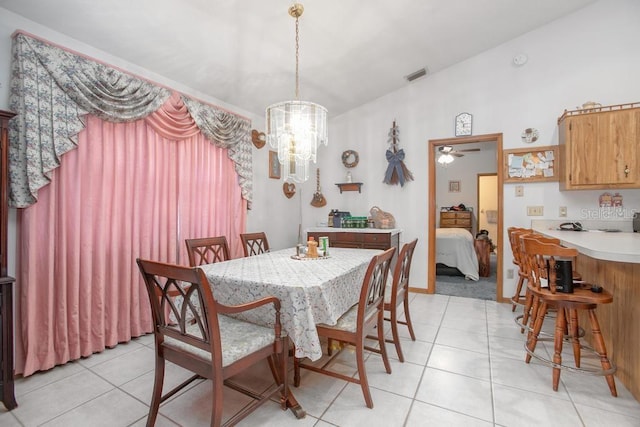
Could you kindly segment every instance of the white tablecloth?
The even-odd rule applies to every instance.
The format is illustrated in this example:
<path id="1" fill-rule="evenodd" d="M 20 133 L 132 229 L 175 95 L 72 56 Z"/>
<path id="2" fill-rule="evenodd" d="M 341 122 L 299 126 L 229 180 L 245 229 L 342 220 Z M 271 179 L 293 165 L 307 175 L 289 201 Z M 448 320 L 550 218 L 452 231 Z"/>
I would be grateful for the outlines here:
<path id="1" fill-rule="evenodd" d="M 201 266 L 212 286 L 214 297 L 223 304 L 232 305 L 245 303 L 270 295 L 278 297 L 281 301 L 281 320 L 283 327 L 296 346 L 296 356 L 317 360 L 323 355 L 316 329 L 317 323 L 335 324 L 338 318 L 352 306 L 358 302 L 362 282 L 371 258 L 382 250 L 330 248 L 330 258 L 313 260 L 295 260 L 290 257 L 294 254 L 296 249 L 292 248 L 249 257 Z M 245 320 L 261 324 L 273 320 L 273 308 L 269 306 L 254 310 L 241 316 Z"/>

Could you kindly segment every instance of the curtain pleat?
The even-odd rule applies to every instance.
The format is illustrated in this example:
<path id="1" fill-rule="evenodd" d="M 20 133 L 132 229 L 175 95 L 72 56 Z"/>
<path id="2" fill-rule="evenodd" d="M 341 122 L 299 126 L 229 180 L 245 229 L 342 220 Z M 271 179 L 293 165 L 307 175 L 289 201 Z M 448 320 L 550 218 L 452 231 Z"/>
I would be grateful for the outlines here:
<path id="1" fill-rule="evenodd" d="M 135 261 L 138 257 L 160 261 L 186 264 L 184 238 L 226 235 L 236 256 L 240 256 L 239 234 L 244 231 L 246 201 L 242 197 L 234 167 L 225 150 L 215 146 L 200 133 L 179 142 L 164 139 L 142 120 L 130 123 L 109 123 L 88 115 L 86 129 L 79 134 L 78 148 L 67 153 L 60 167 L 53 171 L 51 184 L 40 190 L 38 203 L 18 212 L 19 232 L 18 245 L 19 319 L 16 358 L 16 372 L 26 375 L 83 357 L 152 331 L 148 298 Z"/>

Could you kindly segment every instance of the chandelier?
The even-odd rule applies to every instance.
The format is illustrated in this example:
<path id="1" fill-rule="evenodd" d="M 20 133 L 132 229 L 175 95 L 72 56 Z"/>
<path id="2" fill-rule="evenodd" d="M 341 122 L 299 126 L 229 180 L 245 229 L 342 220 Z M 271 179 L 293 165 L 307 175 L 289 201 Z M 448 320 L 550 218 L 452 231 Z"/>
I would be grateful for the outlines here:
<path id="1" fill-rule="evenodd" d="M 284 101 L 268 106 L 266 110 L 266 125 L 267 141 L 272 148 L 277 148 L 278 158 L 281 165 L 281 175 L 284 181 L 305 182 L 309 176 L 309 161 L 316 162 L 317 147 L 321 144 L 328 145 L 327 111 L 324 107 L 312 102 L 300 101 L 299 96 L 299 18 L 304 10 L 303 5 L 295 3 L 288 10 L 289 15 L 295 18 L 295 50 L 296 67 L 295 88 L 295 100 Z"/>

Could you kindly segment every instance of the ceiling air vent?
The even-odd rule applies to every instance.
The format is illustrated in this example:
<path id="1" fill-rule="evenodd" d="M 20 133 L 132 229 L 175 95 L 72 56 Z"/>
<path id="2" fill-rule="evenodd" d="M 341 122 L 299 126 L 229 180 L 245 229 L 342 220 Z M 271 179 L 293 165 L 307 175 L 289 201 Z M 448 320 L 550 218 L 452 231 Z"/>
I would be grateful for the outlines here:
<path id="1" fill-rule="evenodd" d="M 426 75 L 428 73 L 427 72 L 426 68 L 422 68 L 406 76 L 405 75 L 406 80 L 410 82 Z"/>

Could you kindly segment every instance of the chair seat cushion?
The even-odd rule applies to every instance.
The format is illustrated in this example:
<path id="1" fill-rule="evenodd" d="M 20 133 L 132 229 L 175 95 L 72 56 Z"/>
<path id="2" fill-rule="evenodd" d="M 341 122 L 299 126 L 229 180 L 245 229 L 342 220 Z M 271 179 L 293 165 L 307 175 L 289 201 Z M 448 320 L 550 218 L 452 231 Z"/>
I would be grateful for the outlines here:
<path id="1" fill-rule="evenodd" d="M 357 322 L 358 304 L 355 304 L 344 314 L 340 317 L 335 325 L 319 324 L 318 326 L 327 328 L 347 331 L 356 333 L 357 327 Z"/>
<path id="2" fill-rule="evenodd" d="M 222 355 L 222 363 L 223 367 L 227 366 L 263 348 L 274 344 L 275 338 L 275 334 L 273 329 L 223 315 L 218 315 L 218 320 L 220 328 Z M 181 349 L 207 360 L 211 360 L 210 353 L 186 343 L 167 336 L 165 339 L 165 345 Z M 187 329 L 187 334 L 197 337 L 201 337 L 200 331 L 197 324 L 192 324 Z"/>

